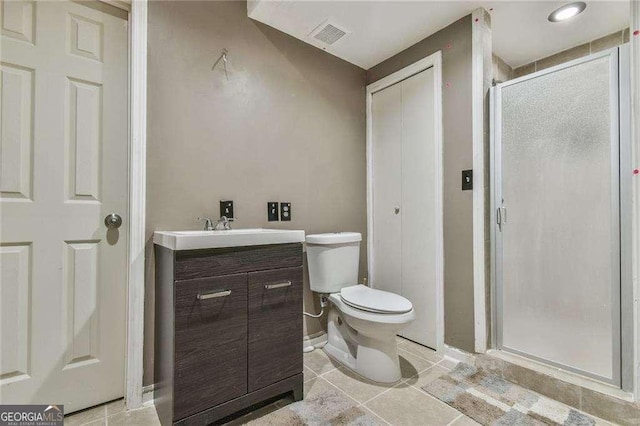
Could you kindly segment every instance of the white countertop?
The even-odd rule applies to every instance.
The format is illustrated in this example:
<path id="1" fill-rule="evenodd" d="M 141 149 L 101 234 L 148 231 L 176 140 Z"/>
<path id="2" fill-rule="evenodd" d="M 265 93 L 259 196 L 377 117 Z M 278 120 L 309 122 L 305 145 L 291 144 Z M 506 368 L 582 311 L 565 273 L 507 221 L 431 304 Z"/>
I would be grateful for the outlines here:
<path id="1" fill-rule="evenodd" d="M 188 250 L 214 248 L 235 247 L 291 243 L 302 243 L 305 239 L 305 232 L 302 230 L 288 230 L 272 229 L 253 228 L 249 229 L 241 229 L 214 231 L 158 231 L 154 232 L 153 241 L 154 243 L 172 250 Z"/>

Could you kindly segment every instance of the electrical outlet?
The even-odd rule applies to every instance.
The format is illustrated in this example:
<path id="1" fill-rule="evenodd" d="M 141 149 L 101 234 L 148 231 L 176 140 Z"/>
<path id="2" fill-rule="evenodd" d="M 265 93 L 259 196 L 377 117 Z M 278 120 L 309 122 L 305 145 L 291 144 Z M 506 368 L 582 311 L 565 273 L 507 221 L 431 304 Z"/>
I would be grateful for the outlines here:
<path id="1" fill-rule="evenodd" d="M 268 202 L 267 205 L 267 210 L 268 220 L 269 222 L 274 221 L 279 221 L 279 217 L 278 202 Z"/>
<path id="2" fill-rule="evenodd" d="M 462 173 L 462 190 L 472 190 L 473 188 L 473 171 L 471 170 L 463 170 Z"/>
<path id="3" fill-rule="evenodd" d="M 280 205 L 280 213 L 281 221 L 291 221 L 291 203 L 289 202 L 281 202 Z"/>
<path id="4" fill-rule="evenodd" d="M 234 218 L 234 216 L 233 201 L 229 200 L 220 200 L 220 217 L 224 216 L 228 219 L 230 219 Z"/>

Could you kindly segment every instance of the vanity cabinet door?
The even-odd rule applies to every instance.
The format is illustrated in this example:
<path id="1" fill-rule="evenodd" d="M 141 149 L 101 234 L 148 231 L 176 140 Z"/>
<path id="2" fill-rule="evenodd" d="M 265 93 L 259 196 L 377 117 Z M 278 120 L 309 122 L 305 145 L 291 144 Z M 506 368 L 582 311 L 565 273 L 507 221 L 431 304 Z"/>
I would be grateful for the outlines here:
<path id="1" fill-rule="evenodd" d="M 302 267 L 291 268 L 249 273 L 249 300 L 248 304 L 249 324 L 248 339 L 248 390 L 251 392 L 281 380 L 302 372 L 303 367 L 302 350 L 302 275 Z"/>
<path id="2" fill-rule="evenodd" d="M 175 281 L 175 346 L 174 421 L 181 419 L 247 393 L 247 273 L 206 278 Z"/>

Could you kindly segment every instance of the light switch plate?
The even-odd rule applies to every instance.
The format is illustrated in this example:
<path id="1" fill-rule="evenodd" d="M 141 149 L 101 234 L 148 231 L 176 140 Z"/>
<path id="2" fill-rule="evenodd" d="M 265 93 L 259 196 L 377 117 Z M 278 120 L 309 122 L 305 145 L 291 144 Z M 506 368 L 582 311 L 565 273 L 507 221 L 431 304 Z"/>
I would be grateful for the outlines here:
<path id="1" fill-rule="evenodd" d="M 234 216 L 233 201 L 229 200 L 220 200 L 220 217 L 224 216 L 228 218 L 229 219 L 234 218 Z"/>
<path id="2" fill-rule="evenodd" d="M 270 222 L 275 221 L 279 221 L 279 203 L 277 202 L 268 202 L 267 205 L 267 209 L 268 221 Z"/>
<path id="3" fill-rule="evenodd" d="M 462 173 L 462 190 L 472 190 L 473 188 L 473 171 L 471 170 L 463 170 Z"/>

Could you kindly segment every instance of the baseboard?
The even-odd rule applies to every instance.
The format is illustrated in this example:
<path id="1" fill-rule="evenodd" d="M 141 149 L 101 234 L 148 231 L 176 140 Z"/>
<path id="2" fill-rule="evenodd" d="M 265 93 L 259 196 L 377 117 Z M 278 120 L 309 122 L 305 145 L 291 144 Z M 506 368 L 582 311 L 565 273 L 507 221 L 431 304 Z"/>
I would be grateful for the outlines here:
<path id="1" fill-rule="evenodd" d="M 149 403 L 153 404 L 154 396 L 154 384 L 150 384 L 152 385 L 143 386 L 143 395 L 142 399 L 143 405 L 148 405 Z"/>
<path id="2" fill-rule="evenodd" d="M 443 356 L 450 358 L 456 361 L 463 362 L 471 365 L 475 365 L 475 356 L 472 354 L 465 351 L 445 344 L 442 353 Z"/>

